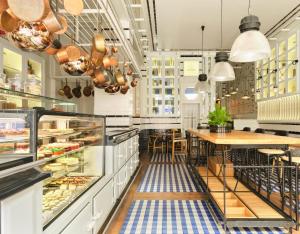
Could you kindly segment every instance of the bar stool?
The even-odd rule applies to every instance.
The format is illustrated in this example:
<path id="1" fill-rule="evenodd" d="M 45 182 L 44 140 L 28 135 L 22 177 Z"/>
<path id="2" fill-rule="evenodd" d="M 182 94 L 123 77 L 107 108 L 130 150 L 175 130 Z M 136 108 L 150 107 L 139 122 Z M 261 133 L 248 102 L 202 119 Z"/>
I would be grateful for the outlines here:
<path id="1" fill-rule="evenodd" d="M 261 156 L 264 156 L 267 160 L 267 167 L 268 165 L 267 172 L 267 196 L 269 199 L 271 191 L 270 176 L 270 172 L 269 168 L 271 160 L 272 160 L 272 166 L 273 164 L 272 171 L 272 176 L 274 173 L 274 167 L 276 164 L 276 158 L 278 162 L 279 157 L 287 155 L 286 154 L 286 152 L 282 149 L 258 149 L 259 157 L 259 165 L 261 162 Z M 288 136 L 288 132 L 286 131 L 277 131 L 276 130 L 275 135 L 280 136 Z M 261 183 L 261 172 L 259 169 L 259 191 L 260 193 Z M 278 181 L 280 185 L 280 172 L 278 169 Z"/>
<path id="2" fill-rule="evenodd" d="M 153 154 L 155 154 L 157 149 L 161 149 L 160 150 L 163 154 L 164 150 L 164 146 L 162 136 L 158 134 L 155 139 L 153 143 Z"/>
<path id="3" fill-rule="evenodd" d="M 187 140 L 186 138 L 178 137 L 178 134 L 176 134 L 176 129 L 171 130 L 173 131 L 172 136 L 172 163 L 174 163 L 175 155 L 175 147 L 176 143 L 180 143 L 180 147 L 182 154 L 183 152 L 186 157 L 187 153 Z M 183 149 L 184 146 L 184 151 Z"/>

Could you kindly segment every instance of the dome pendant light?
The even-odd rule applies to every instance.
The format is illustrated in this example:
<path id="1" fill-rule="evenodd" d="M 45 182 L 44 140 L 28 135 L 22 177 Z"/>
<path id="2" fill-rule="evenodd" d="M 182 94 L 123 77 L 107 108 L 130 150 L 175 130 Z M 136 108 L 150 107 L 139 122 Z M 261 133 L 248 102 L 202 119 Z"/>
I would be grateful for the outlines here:
<path id="1" fill-rule="evenodd" d="M 221 52 L 217 52 L 215 58 L 215 62 L 216 62 L 210 74 L 210 76 L 212 80 L 221 82 L 230 81 L 235 79 L 235 75 L 233 67 L 228 63 L 228 59 L 229 57 L 227 52 L 223 51 L 219 51 Z M 221 50 L 222 50 L 223 46 L 223 40 L 222 42 L 223 33 L 223 29 L 222 25 L 223 23 L 222 19 L 223 9 L 223 1 L 221 0 Z"/>
<path id="2" fill-rule="evenodd" d="M 249 1 L 248 12 L 248 16 L 242 18 L 239 28 L 241 33 L 235 40 L 232 46 L 229 60 L 233 62 L 252 62 L 263 59 L 270 57 L 271 51 L 270 46 L 268 40 L 263 33 L 259 32 L 259 28 L 261 24 L 258 17 L 250 14 L 250 0 Z"/>
<path id="3" fill-rule="evenodd" d="M 203 25 L 201 26 L 202 34 L 202 72 L 198 77 L 198 81 L 195 86 L 195 90 L 199 93 L 202 93 L 209 92 L 210 87 L 207 81 L 207 74 L 204 73 L 204 52 L 203 54 L 204 49 L 203 44 L 204 46 L 204 32 L 205 26 Z"/>

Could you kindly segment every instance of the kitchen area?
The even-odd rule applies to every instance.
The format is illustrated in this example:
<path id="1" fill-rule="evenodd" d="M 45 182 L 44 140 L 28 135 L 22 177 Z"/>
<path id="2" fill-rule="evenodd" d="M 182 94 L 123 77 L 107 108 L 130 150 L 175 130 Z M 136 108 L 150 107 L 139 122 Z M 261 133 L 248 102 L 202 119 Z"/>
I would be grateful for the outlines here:
<path id="1" fill-rule="evenodd" d="M 170 0 L 0 0 L 0 234 L 77 234 L 192 233 L 196 234 L 227 233 L 300 233 L 300 61 L 300 0 L 273 1 L 269 0 L 192 0 L 188 1 Z"/>

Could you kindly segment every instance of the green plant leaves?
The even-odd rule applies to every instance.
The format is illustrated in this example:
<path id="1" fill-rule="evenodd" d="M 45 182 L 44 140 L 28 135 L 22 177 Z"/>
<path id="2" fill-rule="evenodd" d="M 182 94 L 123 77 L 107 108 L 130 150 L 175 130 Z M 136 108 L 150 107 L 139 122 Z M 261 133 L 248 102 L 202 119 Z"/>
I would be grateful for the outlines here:
<path id="1" fill-rule="evenodd" d="M 218 126 L 226 126 L 227 122 L 231 120 L 231 118 L 228 112 L 227 112 L 225 107 L 221 107 L 220 105 L 216 105 L 215 111 L 209 113 L 208 118 L 209 119 L 208 123 L 209 125 Z"/>

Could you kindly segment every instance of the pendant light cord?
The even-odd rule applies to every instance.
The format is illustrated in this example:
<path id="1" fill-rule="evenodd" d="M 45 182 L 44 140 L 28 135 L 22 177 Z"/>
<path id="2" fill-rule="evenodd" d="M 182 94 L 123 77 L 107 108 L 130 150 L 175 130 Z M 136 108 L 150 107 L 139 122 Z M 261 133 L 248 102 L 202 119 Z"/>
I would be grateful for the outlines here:
<path id="1" fill-rule="evenodd" d="M 204 32 L 205 26 L 203 25 L 201 26 L 202 32 L 202 73 L 204 73 L 204 56 L 203 58 L 204 54 Z"/>
<path id="2" fill-rule="evenodd" d="M 223 47 L 223 0 L 221 0 L 221 51 Z"/>
<path id="3" fill-rule="evenodd" d="M 251 5 L 251 0 L 249 0 L 248 5 L 248 15 L 250 15 Z"/>

